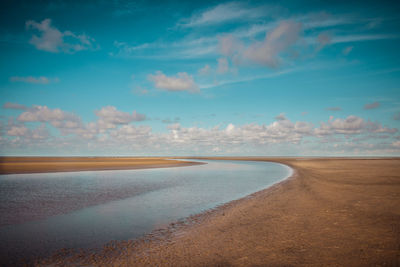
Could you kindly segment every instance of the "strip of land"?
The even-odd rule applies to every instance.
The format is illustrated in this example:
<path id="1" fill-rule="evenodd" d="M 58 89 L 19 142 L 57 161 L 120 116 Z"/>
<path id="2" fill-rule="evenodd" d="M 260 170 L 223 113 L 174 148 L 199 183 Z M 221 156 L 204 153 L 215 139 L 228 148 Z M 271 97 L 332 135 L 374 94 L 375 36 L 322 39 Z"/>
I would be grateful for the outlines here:
<path id="1" fill-rule="evenodd" d="M 400 159 L 315 159 L 299 158 L 295 159 L 261 158 L 251 158 L 251 160 L 274 161 L 289 165 L 295 170 L 294 176 L 268 189 L 256 193 L 246 198 L 231 202 L 219 208 L 191 218 L 185 223 L 173 224 L 161 234 L 153 233 L 138 241 L 117 242 L 111 243 L 100 253 L 83 253 L 72 256 L 58 255 L 43 261 L 39 265 L 55 264 L 59 266 L 83 265 L 88 266 L 400 266 Z M 240 160 L 249 160 L 249 158 L 233 158 Z"/>
<path id="2" fill-rule="evenodd" d="M 86 171 L 103 170 L 141 169 L 146 168 L 176 167 L 177 166 L 188 166 L 202 163 L 175 160 L 171 160 L 164 158 L 143 158 L 121 157 L 0 157 L 0 174 L 12 174 L 33 173 L 56 172 Z"/>

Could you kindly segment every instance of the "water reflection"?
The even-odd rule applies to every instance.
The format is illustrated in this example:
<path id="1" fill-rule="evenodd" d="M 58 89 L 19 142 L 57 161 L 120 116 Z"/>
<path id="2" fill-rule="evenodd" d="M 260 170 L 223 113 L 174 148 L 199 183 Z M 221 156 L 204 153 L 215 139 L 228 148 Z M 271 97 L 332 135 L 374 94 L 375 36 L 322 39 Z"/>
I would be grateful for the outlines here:
<path id="1" fill-rule="evenodd" d="M 140 170 L 101 171 L 87 172 L 10 175 L 0 176 L 0 247 L 0 256 L 4 264 L 16 258 L 46 255 L 60 248 L 91 248 L 98 247 L 111 240 L 133 239 L 170 222 L 177 220 L 258 191 L 288 176 L 290 171 L 287 167 L 276 163 L 233 161 L 205 161 L 209 164 L 195 166 Z"/>

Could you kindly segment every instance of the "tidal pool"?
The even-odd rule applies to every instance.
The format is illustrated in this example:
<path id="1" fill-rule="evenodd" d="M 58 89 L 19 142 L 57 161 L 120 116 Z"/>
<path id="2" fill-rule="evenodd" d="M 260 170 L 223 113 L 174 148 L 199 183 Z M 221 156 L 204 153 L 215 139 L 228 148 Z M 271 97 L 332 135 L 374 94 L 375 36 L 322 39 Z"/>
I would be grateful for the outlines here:
<path id="1" fill-rule="evenodd" d="M 98 171 L 8 175 L 0 175 L 0 266 L 14 265 L 21 259 L 29 260 L 35 257 L 47 256 L 62 248 L 97 248 L 112 240 L 125 240 L 134 239 L 170 223 L 264 189 L 288 177 L 291 173 L 291 169 L 281 164 L 265 162 L 239 161 L 222 161 L 200 160 L 208 164 L 191 166 L 154 169 Z"/>

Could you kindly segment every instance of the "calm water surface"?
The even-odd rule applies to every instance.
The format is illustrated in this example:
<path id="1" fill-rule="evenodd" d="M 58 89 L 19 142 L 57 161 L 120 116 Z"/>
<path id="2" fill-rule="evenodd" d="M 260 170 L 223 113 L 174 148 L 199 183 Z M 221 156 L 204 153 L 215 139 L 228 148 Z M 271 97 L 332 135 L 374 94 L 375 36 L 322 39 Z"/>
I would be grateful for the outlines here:
<path id="1" fill-rule="evenodd" d="M 48 255 L 61 248 L 93 248 L 100 247 L 111 240 L 126 240 L 136 238 L 178 220 L 263 189 L 289 176 L 292 171 L 287 167 L 277 163 L 242 161 L 202 161 L 208 164 L 184 167 L 136 170 L 96 171 L 34 174 L 0 175 L 0 266 L 14 264 L 16 259 L 21 258 L 29 259 L 33 257 Z"/>

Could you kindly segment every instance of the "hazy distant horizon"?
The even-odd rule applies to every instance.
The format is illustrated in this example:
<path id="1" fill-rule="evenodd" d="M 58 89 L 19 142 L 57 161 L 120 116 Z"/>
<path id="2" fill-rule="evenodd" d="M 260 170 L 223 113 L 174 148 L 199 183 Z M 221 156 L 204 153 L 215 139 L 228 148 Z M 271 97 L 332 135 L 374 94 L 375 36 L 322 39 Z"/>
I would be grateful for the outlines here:
<path id="1" fill-rule="evenodd" d="M 318 3 L 311 1 L 215 1 L 197 2 L 163 1 L 159 3 L 152 1 L 49 1 L 6 1 L 0 2 L 0 55 L 0 155 L 7 156 L 285 156 L 345 156 L 355 157 L 400 156 L 400 4 L 392 1 L 338 1 Z"/>

